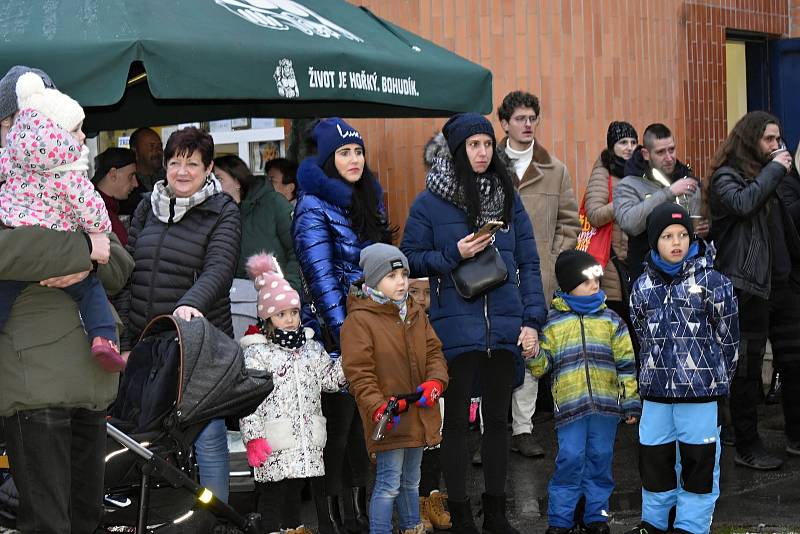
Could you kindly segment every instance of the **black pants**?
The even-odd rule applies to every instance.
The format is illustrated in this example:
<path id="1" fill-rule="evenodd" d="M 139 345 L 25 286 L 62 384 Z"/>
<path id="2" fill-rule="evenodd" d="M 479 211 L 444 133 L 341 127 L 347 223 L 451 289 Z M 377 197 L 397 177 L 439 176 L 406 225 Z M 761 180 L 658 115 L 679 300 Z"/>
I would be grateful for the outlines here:
<path id="1" fill-rule="evenodd" d="M 785 434 L 790 441 L 800 441 L 800 364 L 786 364 L 784 365 L 779 365 L 777 369 L 781 374 L 781 389 L 782 401 L 785 423 Z"/>
<path id="2" fill-rule="evenodd" d="M 787 283 L 774 283 L 769 301 L 737 290 L 739 305 L 740 342 L 738 367 L 731 389 L 730 409 L 736 437 L 736 447 L 739 452 L 747 452 L 759 443 L 757 407 L 763 395 L 761 376 L 767 338 L 771 342 L 774 361 L 778 369 L 785 367 L 790 382 L 796 382 L 795 366 L 800 363 L 800 340 L 796 335 L 800 317 L 800 295 Z M 789 398 L 783 405 L 790 404 L 789 410 L 784 409 L 788 433 L 797 433 L 797 401 L 796 384 L 789 387 Z"/>
<path id="3" fill-rule="evenodd" d="M 301 493 L 307 479 L 301 478 L 297 479 L 286 479 L 275 482 L 257 482 L 256 487 L 258 494 L 257 510 L 261 514 L 264 533 L 277 532 L 281 529 L 294 529 L 300 525 Z"/>
<path id="4" fill-rule="evenodd" d="M 426 449 L 423 453 L 421 465 L 421 475 L 419 487 L 419 496 L 428 497 L 432 491 L 440 489 L 440 483 L 442 472 L 440 453 L 440 448 Z"/>
<path id="5" fill-rule="evenodd" d="M 781 373 L 782 401 L 785 423 L 785 432 L 788 439 L 793 441 L 800 440 L 800 336 L 798 336 L 798 327 L 800 327 L 800 292 L 791 284 L 787 282 L 773 285 L 770 301 L 770 315 L 769 334 L 773 355 L 773 366 Z"/>
<path id="6" fill-rule="evenodd" d="M 761 400 L 761 374 L 769 327 L 770 317 L 768 300 L 737 290 L 739 313 L 740 335 L 739 357 L 736 373 L 731 385 L 730 408 L 736 439 L 736 447 L 739 452 L 746 453 L 759 443 L 757 407 Z"/>
<path id="7" fill-rule="evenodd" d="M 16 527 L 22 532 L 44 534 L 92 533 L 99 526 L 103 513 L 104 464 L 106 437 L 105 412 L 82 409 L 46 408 L 36 410 L 20 411 L 15 415 L 3 418 L 12 474 L 19 493 L 20 505 Z"/>
<path id="8" fill-rule="evenodd" d="M 362 424 L 355 401 L 351 395 L 340 393 L 323 393 L 321 398 L 323 414 L 327 420 L 327 441 L 324 449 L 325 485 L 327 495 L 346 495 L 345 488 L 352 487 L 366 486 L 369 474 L 369 460 L 364 439 Z"/>
<path id="9" fill-rule="evenodd" d="M 508 351 L 494 350 L 490 358 L 486 352 L 467 352 L 456 357 L 449 364 L 449 383 L 445 395 L 445 414 L 441 452 L 442 463 L 449 499 L 460 501 L 467 499 L 466 478 L 469 462 L 469 453 L 467 443 L 469 405 L 476 377 L 480 378 L 482 401 L 481 407 L 484 424 L 484 433 L 482 439 L 482 453 L 485 493 L 498 496 L 504 495 L 509 451 L 509 435 L 507 424 L 515 372 L 514 355 Z"/>

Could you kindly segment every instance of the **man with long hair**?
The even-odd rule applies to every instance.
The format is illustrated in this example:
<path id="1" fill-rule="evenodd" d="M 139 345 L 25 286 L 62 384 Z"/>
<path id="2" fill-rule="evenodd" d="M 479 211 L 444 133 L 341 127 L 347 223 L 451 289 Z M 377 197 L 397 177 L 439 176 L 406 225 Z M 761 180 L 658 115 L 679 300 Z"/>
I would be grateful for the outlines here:
<path id="1" fill-rule="evenodd" d="M 705 182 L 706 211 L 711 217 L 712 236 L 717 248 L 715 267 L 732 281 L 739 303 L 741 334 L 738 368 L 731 387 L 730 407 L 735 434 L 736 464 L 758 470 L 773 470 L 781 467 L 782 460 L 768 453 L 758 433 L 757 406 L 761 397 L 761 372 L 767 337 L 771 339 L 775 355 L 798 351 L 800 347 L 792 338 L 796 324 L 783 324 L 794 316 L 785 309 L 776 310 L 773 304 L 779 295 L 791 293 L 789 279 L 797 248 L 787 240 L 794 232 L 784 207 L 774 193 L 791 167 L 792 157 L 781 143 L 780 125 L 775 117 L 763 111 L 755 111 L 747 114 L 738 122 L 713 157 L 709 176 Z"/>

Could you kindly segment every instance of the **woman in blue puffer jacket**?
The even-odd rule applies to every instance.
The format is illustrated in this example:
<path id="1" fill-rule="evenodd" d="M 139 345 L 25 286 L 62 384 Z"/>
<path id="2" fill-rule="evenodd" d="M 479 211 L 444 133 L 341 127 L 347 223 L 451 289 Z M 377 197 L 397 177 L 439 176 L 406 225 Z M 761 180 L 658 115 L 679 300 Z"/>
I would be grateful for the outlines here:
<path id="1" fill-rule="evenodd" d="M 463 113 L 451 118 L 442 129 L 452 156 L 438 159 L 426 177 L 426 189 L 417 198 L 411 208 L 401 247 L 408 258 L 413 277 L 429 277 L 432 291 L 430 313 L 433 326 L 442 343 L 449 367 L 450 384 L 446 393 L 442 449 L 443 469 L 449 495 L 448 504 L 455 533 L 477 534 L 466 492 L 468 411 L 474 380 L 480 379 L 485 432 L 481 443 L 485 484 L 483 533 L 516 533 L 505 518 L 505 485 L 509 447 L 506 423 L 517 366 L 523 358 L 533 357 L 538 350 L 538 331 L 547 319 L 532 225 L 505 167 L 496 156 L 494 131 L 488 120 L 476 113 Z M 503 284 L 472 300 L 463 299 L 452 284 L 451 273 L 461 262 L 482 251 L 492 241 L 507 266 L 508 276 Z M 504 228 L 491 236 L 475 237 L 473 233 L 491 219 L 505 222 Z"/>
<path id="2" fill-rule="evenodd" d="M 346 314 L 346 299 L 350 286 L 364 275 L 359 265 L 360 250 L 375 242 L 391 242 L 392 232 L 383 214 L 382 188 L 365 163 L 364 141 L 359 132 L 340 118 L 329 118 L 318 121 L 311 134 L 317 148 L 317 156 L 304 160 L 297 169 L 298 195 L 292 228 L 295 251 L 300 265 L 305 287 L 303 317 L 321 336 L 331 357 L 339 357 L 339 333 Z M 369 525 L 366 515 L 366 486 L 369 464 L 360 420 L 355 402 L 347 393 L 322 394 L 323 413 L 327 419 L 327 443 L 324 450 L 325 478 L 325 492 L 314 491 L 321 533 L 344 533 L 338 495 L 344 494 L 343 473 L 345 465 L 349 465 L 351 489 L 347 492 L 352 497 L 359 529 L 368 533 Z"/>

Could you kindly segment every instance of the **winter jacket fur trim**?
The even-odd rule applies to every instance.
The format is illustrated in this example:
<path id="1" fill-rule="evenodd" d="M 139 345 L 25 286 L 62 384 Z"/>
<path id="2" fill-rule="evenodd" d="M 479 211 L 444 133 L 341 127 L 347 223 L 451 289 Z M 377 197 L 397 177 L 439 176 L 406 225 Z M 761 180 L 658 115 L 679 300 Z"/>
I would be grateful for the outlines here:
<path id="1" fill-rule="evenodd" d="M 295 250 L 310 299 L 304 297 L 303 312 L 303 324 L 313 327 L 319 339 L 321 335 L 321 327 L 317 318 L 322 320 L 330 333 L 335 345 L 339 346 L 339 331 L 345 318 L 347 293 L 351 284 L 363 276 L 359 263 L 360 251 L 373 242 L 360 240 L 352 225 L 349 208 L 353 189 L 338 178 L 330 178 L 309 158 L 301 163 L 297 176 L 299 188 L 292 229 Z M 378 184 L 378 195 L 382 199 L 382 191 Z M 312 302 L 317 314 L 311 311 Z"/>
<path id="2" fill-rule="evenodd" d="M 580 227 L 578 215 L 578 205 L 572 186 L 572 179 L 566 166 L 556 158 L 550 155 L 540 143 L 535 142 L 531 162 L 523 176 L 516 177 L 519 195 L 532 224 L 540 263 L 540 269 L 545 305 L 549 306 L 557 285 L 555 274 L 555 260 L 562 251 L 575 248 Z M 501 159 L 511 163 L 505 151 L 508 138 L 504 138 L 497 146 L 498 154 Z M 510 172 L 512 176 L 516 176 L 512 165 Z"/>

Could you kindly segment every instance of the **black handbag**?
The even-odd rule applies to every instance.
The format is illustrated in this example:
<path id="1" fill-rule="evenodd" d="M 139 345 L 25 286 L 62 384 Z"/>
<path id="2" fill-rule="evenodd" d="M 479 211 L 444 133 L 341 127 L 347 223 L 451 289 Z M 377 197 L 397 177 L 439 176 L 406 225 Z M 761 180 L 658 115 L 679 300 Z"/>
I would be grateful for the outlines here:
<path id="1" fill-rule="evenodd" d="M 508 277 L 508 271 L 505 263 L 496 247 L 490 244 L 480 252 L 473 257 L 462 261 L 450 274 L 452 280 L 456 290 L 461 297 L 468 300 L 478 297 L 504 283 Z"/>

